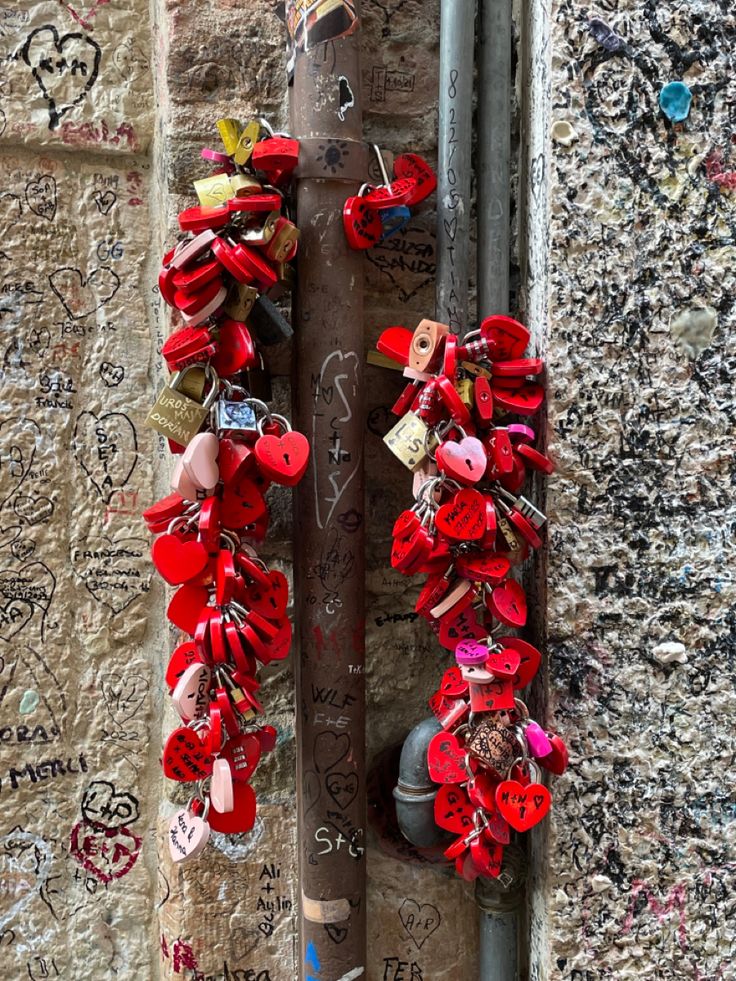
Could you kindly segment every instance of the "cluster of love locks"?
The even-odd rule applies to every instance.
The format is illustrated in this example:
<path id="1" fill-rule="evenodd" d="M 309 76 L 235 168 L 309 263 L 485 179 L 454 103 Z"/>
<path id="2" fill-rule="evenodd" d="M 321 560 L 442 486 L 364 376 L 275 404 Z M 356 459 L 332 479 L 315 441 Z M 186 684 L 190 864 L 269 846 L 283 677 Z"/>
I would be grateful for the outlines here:
<path id="1" fill-rule="evenodd" d="M 409 381 L 392 410 L 400 419 L 383 440 L 413 473 L 414 505 L 400 514 L 393 527 L 392 566 L 404 575 L 427 575 L 414 609 L 428 621 L 442 646 L 453 653 L 456 664 L 447 669 L 429 704 L 441 728 L 429 743 L 427 761 L 431 779 L 440 785 L 435 801 L 436 825 L 456 836 L 444 853 L 464 879 L 499 876 L 505 848 L 513 831 L 527 831 L 545 817 L 551 803 L 550 791 L 541 781 L 541 769 L 562 775 L 569 758 L 562 738 L 533 721 L 519 693 L 533 680 L 542 659 L 536 647 L 512 633 L 527 624 L 526 592 L 511 574 L 542 541 L 540 532 L 547 518 L 521 493 L 530 470 L 550 475 L 554 468 L 551 459 L 533 445 L 538 437 L 530 422 L 543 404 L 544 390 L 536 380 L 543 370 L 542 360 L 525 356 L 530 334 L 522 324 L 507 316 L 490 316 L 461 343 L 445 324 L 423 319 L 413 332 L 400 326 L 386 329 L 378 340 L 379 351 L 400 365 Z"/>
<path id="2" fill-rule="evenodd" d="M 189 637 L 171 655 L 165 678 L 180 723 L 164 742 L 162 765 L 167 778 L 193 786 L 188 805 L 176 812 L 169 826 L 169 849 L 175 863 L 197 856 L 206 845 L 211 829 L 228 833 L 249 832 L 255 821 L 256 799 L 249 781 L 262 755 L 274 749 L 277 730 L 262 722 L 258 667 L 287 657 L 293 632 L 287 615 L 288 581 L 281 571 L 270 569 L 257 552 L 266 535 L 270 516 L 265 496 L 272 482 L 291 487 L 301 479 L 309 460 L 309 442 L 266 404 L 269 395 L 256 340 L 266 344 L 278 338 L 279 317 L 271 301 L 287 286 L 300 232 L 289 218 L 290 204 L 285 190 L 298 160 L 298 141 L 273 134 L 262 119 L 241 126 L 235 119 L 218 121 L 224 150 L 203 149 L 201 156 L 215 166 L 212 174 L 193 183 L 200 203 L 179 213 L 182 240 L 164 256 L 159 277 L 160 294 L 181 320 L 161 350 L 171 375 L 146 421 L 166 438 L 177 459 L 169 495 L 144 511 L 144 519 L 153 535 L 152 560 L 163 580 L 176 588 L 166 610 L 171 623 Z M 249 316 L 262 327 L 256 339 L 245 321 Z"/>

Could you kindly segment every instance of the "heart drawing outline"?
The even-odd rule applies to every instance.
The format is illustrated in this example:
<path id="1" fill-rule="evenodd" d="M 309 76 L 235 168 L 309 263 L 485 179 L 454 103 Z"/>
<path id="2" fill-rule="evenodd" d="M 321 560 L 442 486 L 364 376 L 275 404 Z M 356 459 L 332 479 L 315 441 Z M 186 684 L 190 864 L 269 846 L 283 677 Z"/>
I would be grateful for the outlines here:
<path id="1" fill-rule="evenodd" d="M 49 115 L 49 129 L 56 129 L 64 115 L 84 100 L 97 79 L 101 57 L 101 48 L 92 38 L 79 32 L 67 33 L 60 37 L 55 25 L 47 24 L 33 30 L 28 36 L 20 53 L 25 63 L 29 66 L 47 104 Z"/>
<path id="2" fill-rule="evenodd" d="M 102 266 L 94 269 L 85 278 L 79 269 L 71 267 L 60 267 L 48 276 L 49 284 L 71 319 L 80 320 L 104 306 L 117 292 L 120 286 L 120 278 L 112 269 Z"/>

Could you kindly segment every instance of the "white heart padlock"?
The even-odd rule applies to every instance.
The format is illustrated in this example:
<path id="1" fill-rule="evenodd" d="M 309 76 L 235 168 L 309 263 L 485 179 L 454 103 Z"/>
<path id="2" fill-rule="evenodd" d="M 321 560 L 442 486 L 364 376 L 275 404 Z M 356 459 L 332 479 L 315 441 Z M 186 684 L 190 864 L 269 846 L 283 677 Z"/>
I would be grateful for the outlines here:
<path id="1" fill-rule="evenodd" d="M 231 768 L 227 760 L 223 759 L 215 759 L 213 766 L 210 789 L 210 798 L 213 808 L 220 813 L 230 813 L 234 807 L 234 792 Z"/>
<path id="2" fill-rule="evenodd" d="M 206 664 L 195 663 L 185 669 L 171 694 L 176 709 L 184 720 L 188 721 L 205 715 L 209 704 L 209 690 L 211 678 L 210 668 Z"/>
<path id="3" fill-rule="evenodd" d="M 215 433 L 199 433 L 191 441 L 186 448 L 181 460 L 184 470 L 194 485 L 200 489 L 212 493 L 219 480 L 219 471 L 217 460 L 219 449 L 219 441 Z"/>
<path id="4" fill-rule="evenodd" d="M 205 817 L 200 817 L 191 813 L 187 807 L 176 812 L 171 820 L 169 828 L 169 847 L 171 856 L 174 862 L 180 863 L 197 857 L 204 850 L 210 835 L 210 826 Z"/>
<path id="5" fill-rule="evenodd" d="M 196 501 L 199 499 L 198 488 L 191 479 L 184 469 L 181 458 L 179 458 L 175 466 L 172 474 L 170 486 L 173 491 L 180 494 L 181 497 L 188 501 Z"/>

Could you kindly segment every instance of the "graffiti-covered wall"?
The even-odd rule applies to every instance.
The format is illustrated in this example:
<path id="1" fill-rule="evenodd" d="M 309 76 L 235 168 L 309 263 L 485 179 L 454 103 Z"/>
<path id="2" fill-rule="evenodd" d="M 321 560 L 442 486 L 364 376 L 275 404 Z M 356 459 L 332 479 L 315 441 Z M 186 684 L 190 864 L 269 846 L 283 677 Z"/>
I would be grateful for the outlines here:
<path id="1" fill-rule="evenodd" d="M 0 18 L 0 850 L 0 972 L 5 978 L 293 980 L 297 974 L 293 708 L 291 663 L 271 668 L 263 687 L 280 740 L 258 773 L 259 818 L 251 835 L 230 839 L 216 834 L 201 863 L 174 868 L 164 838 L 169 817 L 186 800 L 160 777 L 161 733 L 171 723 L 162 674 L 173 639 L 164 626 L 164 591 L 151 575 L 149 537 L 139 512 L 166 489 L 164 446 L 142 424 L 160 381 L 160 348 L 170 326 L 155 287 L 162 246 L 176 237 L 176 213 L 192 201 L 191 181 L 206 174 L 198 150 L 215 143 L 218 117 L 262 115 L 286 125 L 284 3 L 91 1 L 84 5 L 47 1 L 9 5 Z M 572 772 L 555 783 L 553 816 L 532 851 L 529 976 L 540 979 L 728 978 L 733 939 L 729 916 L 733 815 L 729 792 L 729 697 L 733 668 L 733 598 L 729 562 L 732 390 L 734 14 L 726 1 L 601 0 L 600 6 L 534 0 L 517 10 L 519 138 L 517 215 L 520 303 L 549 359 L 550 445 L 561 466 L 549 485 L 548 681 L 537 696 L 573 751 Z M 369 367 L 366 427 L 368 594 L 369 981 L 470 981 L 476 977 L 477 915 L 471 888 L 423 861 L 383 819 L 386 782 L 403 736 L 426 712 L 440 669 L 433 634 L 412 614 L 417 587 L 389 568 L 390 528 L 405 504 L 406 475 L 381 444 L 400 382 L 394 372 Z M 367 138 L 393 151 L 414 150 L 435 159 L 439 1 L 363 0 L 363 98 Z M 434 307 L 435 217 L 430 206 L 416 211 L 406 231 L 366 254 L 366 351 L 386 325 L 413 326 Z M 660 90 L 673 80 L 685 80 L 694 96 L 688 120 L 673 126 L 659 110 Z M 287 494 L 276 505 L 272 559 L 287 571 L 291 558 Z M 289 349 L 269 352 L 276 395 L 288 406 Z M 340 700 L 318 690 L 313 707 L 338 724 Z"/>

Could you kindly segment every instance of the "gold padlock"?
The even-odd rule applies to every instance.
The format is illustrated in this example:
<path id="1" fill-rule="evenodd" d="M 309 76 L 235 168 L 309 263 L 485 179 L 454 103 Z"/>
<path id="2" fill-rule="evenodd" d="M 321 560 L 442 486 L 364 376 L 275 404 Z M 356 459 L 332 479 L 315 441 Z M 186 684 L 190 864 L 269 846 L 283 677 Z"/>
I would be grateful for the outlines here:
<path id="1" fill-rule="evenodd" d="M 224 312 L 231 318 L 243 322 L 247 319 L 259 294 L 257 289 L 246 284 L 237 283 L 232 286 L 224 307 Z"/>
<path id="2" fill-rule="evenodd" d="M 188 374 L 180 379 L 178 390 L 187 397 L 197 402 L 203 401 L 207 378 L 204 365 L 200 364 L 191 364 L 191 370 Z"/>
<path id="3" fill-rule="evenodd" d="M 252 120 L 246 125 L 241 134 L 235 151 L 233 155 L 234 162 L 242 167 L 249 162 L 254 148 L 260 136 L 261 127 L 258 121 Z"/>
<path id="4" fill-rule="evenodd" d="M 467 751 L 471 757 L 480 761 L 487 767 L 494 771 L 498 779 L 505 779 L 514 761 L 520 754 L 520 748 L 511 730 L 498 725 L 492 718 L 485 718 L 474 730 L 466 745 Z"/>
<path id="5" fill-rule="evenodd" d="M 490 370 L 480 365 L 475 364 L 471 362 L 461 361 L 460 367 L 469 374 L 476 377 L 492 378 L 492 374 Z"/>
<path id="6" fill-rule="evenodd" d="M 460 378 L 455 380 L 454 387 L 456 391 L 457 391 L 463 404 L 470 408 L 474 403 L 474 390 L 473 381 L 469 378 Z"/>
<path id="7" fill-rule="evenodd" d="M 233 156 L 237 148 L 242 131 L 241 123 L 237 120 L 232 118 L 223 118 L 218 120 L 216 124 L 227 156 Z"/>
<path id="8" fill-rule="evenodd" d="M 512 525 L 504 515 L 497 511 L 497 526 L 508 546 L 510 552 L 518 552 L 521 548 L 521 542 Z"/>
<path id="9" fill-rule="evenodd" d="M 413 471 L 422 465 L 429 458 L 425 443 L 429 430 L 425 424 L 415 413 L 410 411 L 404 415 L 388 433 L 384 436 L 383 441 L 395 456 L 409 469 Z"/>
<path id="10" fill-rule="evenodd" d="M 232 188 L 236 197 L 244 197 L 249 195 L 262 193 L 262 184 L 254 177 L 248 174 L 232 174 L 229 179 Z"/>
<path id="11" fill-rule="evenodd" d="M 281 262 L 274 265 L 278 278 L 277 284 L 269 290 L 268 295 L 271 299 L 277 299 L 285 293 L 293 291 L 295 284 L 295 270 L 290 264 Z"/>
<path id="12" fill-rule="evenodd" d="M 276 226 L 275 234 L 264 251 L 268 258 L 276 262 L 285 262 L 293 252 L 295 244 L 300 236 L 300 231 L 295 225 L 283 216 L 279 216 Z"/>
<path id="13" fill-rule="evenodd" d="M 200 203 L 204 207 L 217 207 L 236 195 L 227 174 L 218 174 L 199 180 L 195 180 L 193 184 Z"/>
<path id="14" fill-rule="evenodd" d="M 188 366 L 173 375 L 158 397 L 144 423 L 182 446 L 188 445 L 202 427 L 219 392 L 219 379 L 214 369 L 210 365 L 205 368 L 208 382 L 212 385 L 203 402 L 198 402 L 183 394 L 180 387 L 186 376 L 196 366 Z"/>
<path id="15" fill-rule="evenodd" d="M 409 358 L 408 367 L 416 371 L 425 372 L 429 369 L 435 359 L 440 343 L 449 332 L 449 326 L 441 323 L 423 319 L 415 329 L 409 348 Z"/>

